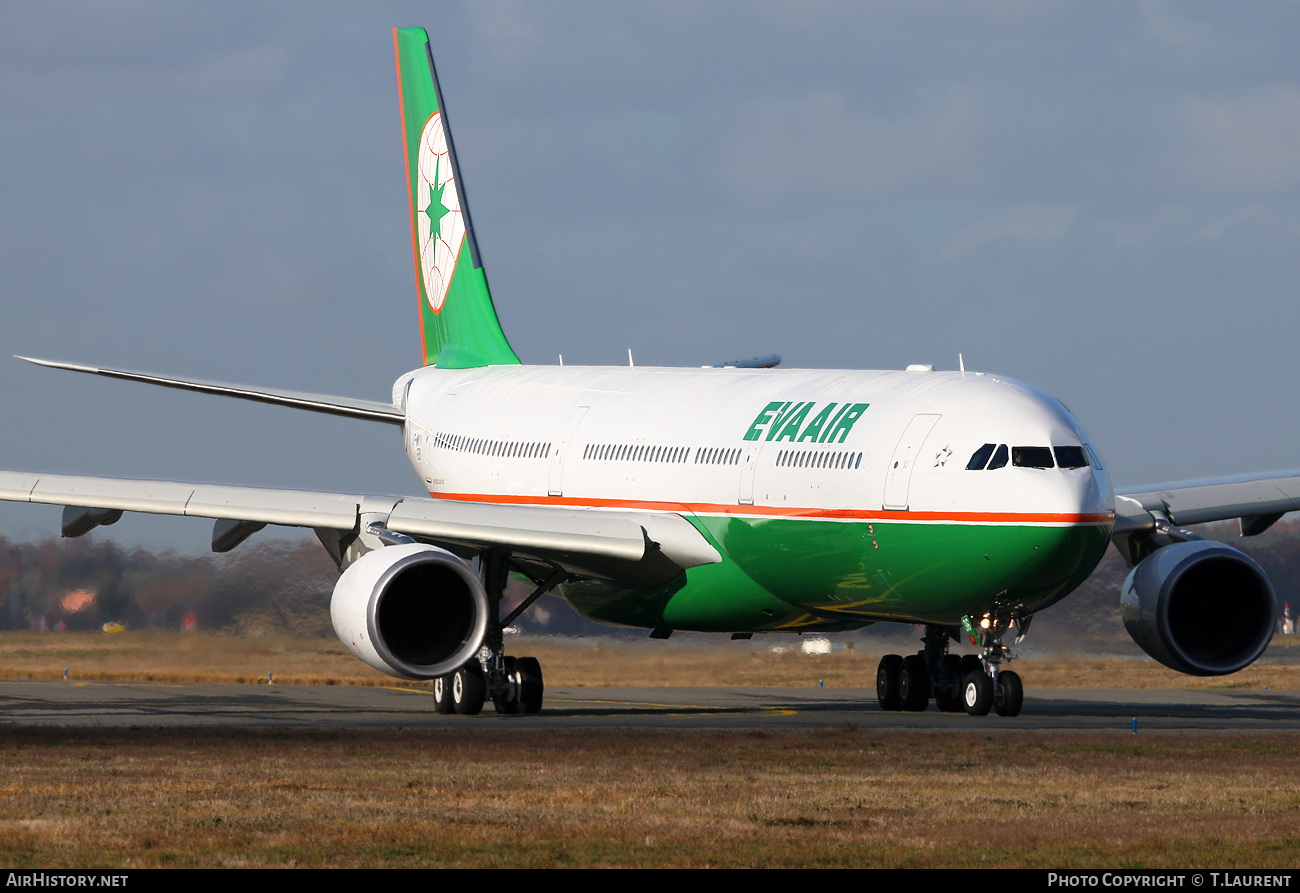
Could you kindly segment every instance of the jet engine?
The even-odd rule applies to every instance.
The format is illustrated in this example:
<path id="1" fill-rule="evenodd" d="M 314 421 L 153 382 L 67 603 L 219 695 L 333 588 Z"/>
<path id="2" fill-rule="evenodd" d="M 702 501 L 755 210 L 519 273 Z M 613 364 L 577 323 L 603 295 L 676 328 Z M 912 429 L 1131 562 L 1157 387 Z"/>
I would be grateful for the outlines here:
<path id="1" fill-rule="evenodd" d="M 452 672 L 470 660 L 480 649 L 487 628 L 488 604 L 483 585 L 465 562 L 448 551 L 425 544 L 390 545 L 365 554 L 345 570 L 335 587 L 331 602 L 331 617 L 336 635 L 355 656 L 376 669 L 399 678 L 430 679 Z"/>
<path id="2" fill-rule="evenodd" d="M 1170 544 L 1144 559 L 1131 571 L 1121 590 L 1121 616 L 1130 635 L 1148 655 L 1174 670 L 1197 676 L 1224 675 L 1243 669 L 1257 659 L 1271 640 L 1277 616 L 1277 601 L 1269 579 L 1256 562 L 1242 552 L 1224 544 L 1210 541 L 1193 541 Z"/>

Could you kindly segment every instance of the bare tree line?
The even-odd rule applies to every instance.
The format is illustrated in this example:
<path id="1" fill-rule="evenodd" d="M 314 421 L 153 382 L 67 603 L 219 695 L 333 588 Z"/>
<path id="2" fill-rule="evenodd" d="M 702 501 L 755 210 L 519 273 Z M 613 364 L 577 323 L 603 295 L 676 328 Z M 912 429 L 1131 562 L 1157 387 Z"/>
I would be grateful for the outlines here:
<path id="1" fill-rule="evenodd" d="M 50 538 L 25 542 L 0 537 L 0 629 L 99 629 L 104 623 L 119 622 L 133 628 L 180 628 L 185 625 L 250 633 L 275 631 L 314 635 L 330 635 L 329 600 L 339 574 L 322 547 L 312 539 L 251 541 L 233 553 L 218 555 L 123 547 L 93 535 L 77 539 Z M 1038 617 L 1033 637 L 1128 640 L 1118 616 L 1118 589 L 1128 569 L 1112 549 L 1092 577 L 1078 591 Z M 1293 618 L 1300 609 L 1300 520 L 1285 520 L 1260 537 L 1239 538 L 1233 524 L 1211 525 L 1199 531 L 1207 537 L 1224 540 L 1250 554 L 1271 577 L 1281 602 L 1289 602 Z M 588 634 L 613 631 L 582 620 L 559 599 L 545 598 L 528 611 L 520 625 L 537 633 Z M 530 588 L 521 581 L 508 592 L 508 602 L 518 602 Z"/>

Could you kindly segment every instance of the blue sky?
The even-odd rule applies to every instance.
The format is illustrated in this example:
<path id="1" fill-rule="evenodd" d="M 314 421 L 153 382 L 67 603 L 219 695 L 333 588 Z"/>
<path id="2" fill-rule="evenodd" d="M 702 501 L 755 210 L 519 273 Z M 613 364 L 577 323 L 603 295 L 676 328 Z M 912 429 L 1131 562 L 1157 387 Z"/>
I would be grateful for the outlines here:
<path id="1" fill-rule="evenodd" d="M 1008 374 L 1059 396 L 1085 423 L 1120 485 L 1300 467 L 1292 349 L 1300 324 L 1300 54 L 1300 7 L 1287 3 L 724 3 L 22 4 L 8 10 L 0 42 L 0 252 L 6 313 L 0 352 L 380 399 L 420 355 L 390 27 L 417 24 L 430 31 L 484 260 L 507 335 L 526 362 L 623 363 L 630 346 L 639 364 L 694 365 L 777 351 L 794 367 L 898 368 L 918 361 Z M 0 359 L 0 467 L 367 492 L 419 493 L 394 429 L 45 370 Z M 125 519 L 113 532 L 126 540 L 204 549 L 207 523 Z M 57 531 L 57 509 L 0 508 L 0 533 L 20 537 Z"/>

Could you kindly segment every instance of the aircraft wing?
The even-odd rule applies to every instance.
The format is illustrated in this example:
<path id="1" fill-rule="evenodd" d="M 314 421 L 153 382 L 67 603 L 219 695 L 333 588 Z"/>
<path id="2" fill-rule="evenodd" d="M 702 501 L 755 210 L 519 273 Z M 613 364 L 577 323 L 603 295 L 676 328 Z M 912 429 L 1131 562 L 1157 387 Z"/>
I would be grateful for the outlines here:
<path id="1" fill-rule="evenodd" d="M 718 551 L 684 518 L 674 513 L 591 510 L 453 502 L 431 498 L 357 495 L 166 481 L 0 471 L 0 500 L 64 505 L 63 530 L 65 536 L 79 536 L 99 525 L 115 523 L 124 511 L 214 518 L 213 550 L 227 551 L 267 524 L 313 528 L 339 562 L 348 543 L 365 534 L 371 524 L 455 551 L 502 547 L 519 561 L 559 567 L 575 575 L 596 577 L 636 588 L 667 582 L 687 568 L 721 561 Z"/>
<path id="2" fill-rule="evenodd" d="M 1242 536 L 1251 536 L 1261 534 L 1286 513 L 1300 510 L 1300 472 L 1292 472 L 1188 481 L 1117 490 L 1115 535 L 1125 535 L 1155 528 L 1158 513 L 1177 526 L 1240 518 Z"/>
<path id="3" fill-rule="evenodd" d="M 346 397 L 340 397 L 269 388 L 258 388 L 217 382 L 161 376 L 149 373 L 95 367 L 20 356 L 16 358 L 41 366 L 151 384 L 166 387 L 237 398 L 359 419 L 401 425 L 405 424 L 405 415 L 402 409 L 392 404 Z"/>

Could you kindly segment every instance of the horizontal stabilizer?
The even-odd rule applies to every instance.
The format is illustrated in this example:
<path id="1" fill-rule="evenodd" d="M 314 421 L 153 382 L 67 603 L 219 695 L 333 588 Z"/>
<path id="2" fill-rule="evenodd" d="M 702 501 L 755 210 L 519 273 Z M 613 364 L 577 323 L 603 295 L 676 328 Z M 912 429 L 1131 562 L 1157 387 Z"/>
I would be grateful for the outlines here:
<path id="1" fill-rule="evenodd" d="M 146 383 L 166 387 L 237 398 L 352 418 L 402 425 L 405 421 L 405 415 L 401 409 L 389 403 L 266 388 L 258 388 L 215 382 L 159 376 L 147 373 L 110 369 L 19 356 L 16 358 L 41 366 Z"/>

